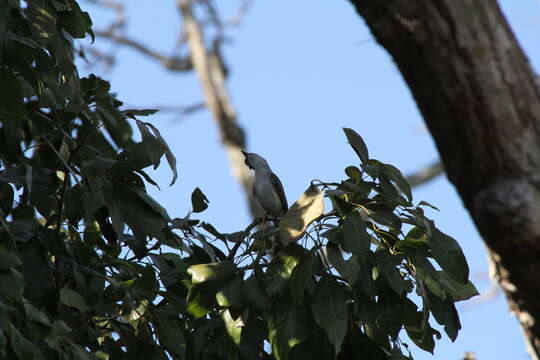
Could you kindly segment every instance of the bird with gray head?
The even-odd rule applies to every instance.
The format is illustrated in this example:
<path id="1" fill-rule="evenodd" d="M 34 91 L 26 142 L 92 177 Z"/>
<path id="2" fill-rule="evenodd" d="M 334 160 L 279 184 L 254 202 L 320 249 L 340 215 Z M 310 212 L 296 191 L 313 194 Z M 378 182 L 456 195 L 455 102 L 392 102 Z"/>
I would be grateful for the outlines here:
<path id="1" fill-rule="evenodd" d="M 242 151 L 245 157 L 245 163 L 250 169 L 254 170 L 255 174 L 253 189 L 253 194 L 265 212 L 276 219 L 283 216 L 288 211 L 288 205 L 283 186 L 280 180 L 272 171 L 266 160 L 258 154 Z"/>

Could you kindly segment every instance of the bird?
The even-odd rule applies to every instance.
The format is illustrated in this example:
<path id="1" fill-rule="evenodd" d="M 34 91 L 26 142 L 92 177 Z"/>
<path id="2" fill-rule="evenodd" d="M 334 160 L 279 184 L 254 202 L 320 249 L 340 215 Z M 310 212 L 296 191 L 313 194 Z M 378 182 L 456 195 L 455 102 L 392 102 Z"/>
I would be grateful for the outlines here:
<path id="1" fill-rule="evenodd" d="M 258 154 L 242 151 L 245 158 L 245 164 L 255 172 L 253 187 L 253 195 L 266 213 L 270 215 L 276 220 L 285 215 L 288 209 L 288 205 L 283 186 L 280 180 L 272 171 L 266 160 Z"/>

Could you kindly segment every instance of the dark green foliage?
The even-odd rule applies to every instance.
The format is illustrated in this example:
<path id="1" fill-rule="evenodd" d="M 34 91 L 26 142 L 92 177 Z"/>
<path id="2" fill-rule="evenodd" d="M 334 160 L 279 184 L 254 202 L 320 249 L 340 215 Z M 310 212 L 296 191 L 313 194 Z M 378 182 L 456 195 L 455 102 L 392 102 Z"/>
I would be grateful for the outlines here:
<path id="1" fill-rule="evenodd" d="M 461 327 L 454 303 L 477 294 L 469 280 L 467 264 L 457 242 L 439 230 L 419 206 L 431 206 L 423 202 L 413 207 L 410 187 L 397 168 L 369 158 L 367 147 L 359 135 L 349 128 L 344 131 L 362 164 L 347 167 L 344 182 L 312 184 L 303 200 L 310 210 L 287 213 L 288 224 L 302 224 L 288 241 L 296 241 L 270 257 L 267 252 L 278 229 L 271 225 L 254 230 L 258 222 L 231 234 L 222 233 L 208 223 L 188 218 L 172 218 L 146 191 L 147 184 L 156 185 L 144 169 L 158 166 L 164 156 L 176 178 L 176 160 L 156 127 L 136 117 L 154 114 L 155 110 L 126 110 L 111 92 L 109 83 L 95 76 L 80 79 L 73 61 L 73 39 L 92 35 L 90 17 L 72 0 L 48 0 L 32 1 L 0 0 L 0 269 L 0 357 L 12 359 L 276 359 L 378 359 L 403 358 L 399 335 L 404 329 L 414 344 L 431 352 L 440 333 L 431 327 L 430 314 L 453 341 Z M 198 213 L 208 208 L 208 199 L 197 187 L 185 209 Z M 324 214 L 321 190 L 334 207 Z M 142 137 L 140 143 L 132 139 L 132 124 L 136 125 Z M 417 304 L 408 298 L 415 290 L 418 298 Z"/>

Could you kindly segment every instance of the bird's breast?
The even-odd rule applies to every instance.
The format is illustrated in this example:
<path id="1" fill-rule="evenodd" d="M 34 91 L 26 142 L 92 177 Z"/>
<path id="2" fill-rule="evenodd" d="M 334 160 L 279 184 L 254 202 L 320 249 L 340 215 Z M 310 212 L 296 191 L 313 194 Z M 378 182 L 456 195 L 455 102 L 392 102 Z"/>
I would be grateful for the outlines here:
<path id="1" fill-rule="evenodd" d="M 279 217 L 283 215 L 283 210 L 279 196 L 268 176 L 268 179 L 259 177 L 259 178 L 256 177 L 253 190 L 254 190 L 254 195 L 260 204 L 262 208 L 274 217 Z"/>

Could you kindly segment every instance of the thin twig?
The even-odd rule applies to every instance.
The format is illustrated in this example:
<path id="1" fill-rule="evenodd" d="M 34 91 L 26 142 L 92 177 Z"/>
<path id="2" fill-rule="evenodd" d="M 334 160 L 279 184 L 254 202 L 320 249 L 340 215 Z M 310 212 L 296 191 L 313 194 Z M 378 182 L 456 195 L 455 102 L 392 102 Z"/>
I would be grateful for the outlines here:
<path id="1" fill-rule="evenodd" d="M 262 219 L 256 217 L 253 221 L 244 231 L 245 234 L 249 235 L 251 231 L 254 228 L 262 222 Z M 228 256 L 228 260 L 233 260 L 236 255 L 236 253 L 241 245 L 242 245 L 243 241 L 238 241 L 233 247 L 230 252 Z"/>

